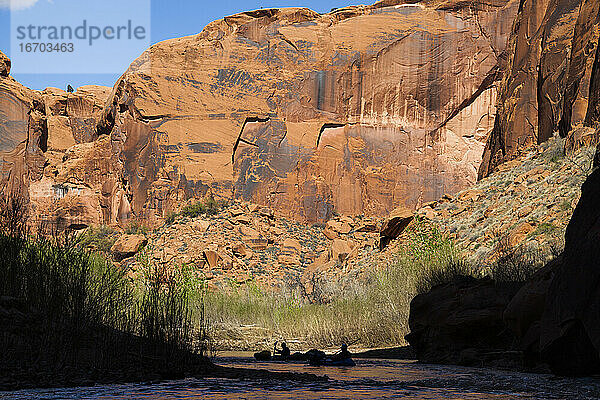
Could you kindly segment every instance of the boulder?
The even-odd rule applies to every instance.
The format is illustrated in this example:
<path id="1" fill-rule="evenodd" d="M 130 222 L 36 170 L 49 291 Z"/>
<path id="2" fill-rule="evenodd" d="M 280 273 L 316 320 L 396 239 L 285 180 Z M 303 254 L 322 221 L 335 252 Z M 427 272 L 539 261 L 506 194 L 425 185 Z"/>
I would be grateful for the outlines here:
<path id="1" fill-rule="evenodd" d="M 285 254 L 301 254 L 302 250 L 302 246 L 300 242 L 296 239 L 292 238 L 286 238 L 283 242 L 281 246 L 281 252 Z"/>
<path id="2" fill-rule="evenodd" d="M 120 261 L 133 256 L 139 252 L 147 243 L 147 238 L 143 235 L 122 235 L 114 244 L 111 248 L 111 252 L 116 259 Z"/>
<path id="3" fill-rule="evenodd" d="M 266 250 L 269 245 L 269 241 L 267 239 L 261 238 L 251 238 L 247 240 L 246 239 L 245 243 L 248 247 L 254 251 L 261 251 Z"/>
<path id="4" fill-rule="evenodd" d="M 346 261 L 349 256 L 352 252 L 353 248 L 353 244 L 348 241 L 340 239 L 334 239 L 330 246 L 329 253 L 329 260 L 332 260 L 336 262 L 342 263 Z"/>
<path id="5" fill-rule="evenodd" d="M 285 230 L 275 226 L 271 226 L 270 228 L 269 226 L 269 233 L 276 238 L 278 238 L 284 235 L 285 235 L 286 231 Z"/>
<path id="6" fill-rule="evenodd" d="M 297 267 L 301 265 L 301 259 L 299 255 L 297 254 L 289 254 L 283 253 L 278 256 L 277 259 L 280 264 L 288 266 L 295 266 Z"/>
<path id="7" fill-rule="evenodd" d="M 234 260 L 226 253 L 220 249 L 218 253 L 219 257 L 218 263 L 223 270 L 231 270 L 234 266 Z"/>
<path id="8" fill-rule="evenodd" d="M 250 257 L 252 255 L 252 251 L 243 243 L 237 243 L 232 247 L 232 251 L 235 256 L 242 258 Z"/>
<path id="9" fill-rule="evenodd" d="M 339 237 L 339 234 L 328 225 L 326 225 L 322 232 L 323 232 L 324 236 L 330 240 L 333 240 Z"/>
<path id="10" fill-rule="evenodd" d="M 210 222 L 209 221 L 201 220 L 195 220 L 191 222 L 191 225 L 192 229 L 198 232 L 202 233 L 207 232 L 210 226 Z"/>
<path id="11" fill-rule="evenodd" d="M 207 249 L 203 251 L 203 254 L 204 258 L 210 269 L 215 269 L 218 267 L 221 260 L 221 257 L 217 251 Z"/>
<path id="12" fill-rule="evenodd" d="M 255 229 L 245 225 L 241 225 L 238 230 L 244 239 L 245 240 L 253 240 L 261 238 L 261 234 L 256 230 Z"/>
<path id="13" fill-rule="evenodd" d="M 339 234 L 345 235 L 351 232 L 352 231 L 352 227 L 348 222 L 344 221 L 341 221 L 331 220 L 327 222 L 325 230 L 329 230 L 335 232 Z"/>
<path id="14" fill-rule="evenodd" d="M 229 211 L 232 217 L 234 217 L 234 218 L 245 214 L 245 212 L 243 209 L 239 208 L 235 207 L 237 208 L 231 208 Z"/>
<path id="15" fill-rule="evenodd" d="M 259 214 L 260 215 L 267 218 L 271 219 L 275 216 L 274 215 L 273 211 L 269 208 L 268 207 L 264 207 L 260 209 Z"/>
<path id="16" fill-rule="evenodd" d="M 418 295 L 411 301 L 409 322 L 410 332 L 406 337 L 420 361 L 432 363 L 444 363 L 466 365 L 480 365 L 498 361 L 505 353 L 508 357 L 501 362 L 514 363 L 510 356 L 514 337 L 504 324 L 503 317 L 504 310 L 519 288 L 512 284 L 498 284 L 489 279 L 477 279 L 469 277 L 457 277 L 452 282 L 433 288 L 430 292 Z M 495 354 L 492 358 L 488 354 Z"/>
<path id="17" fill-rule="evenodd" d="M 363 222 L 357 226 L 355 230 L 356 232 L 367 233 L 374 233 L 379 231 L 377 224 L 374 222 Z"/>
<path id="18" fill-rule="evenodd" d="M 396 239 L 406 228 L 414 218 L 414 212 L 411 210 L 404 207 L 398 207 L 392 211 L 386 220 L 380 232 L 380 250 L 382 250 L 388 245 L 390 241 Z"/>
<path id="19" fill-rule="evenodd" d="M 239 215 L 233 218 L 232 222 L 233 222 L 236 224 L 250 225 L 252 223 L 252 219 L 248 216 L 243 214 L 241 215 Z"/>
<path id="20" fill-rule="evenodd" d="M 11 67 L 11 61 L 5 54 L 0 51 L 0 76 L 3 77 L 8 77 L 10 73 Z"/>

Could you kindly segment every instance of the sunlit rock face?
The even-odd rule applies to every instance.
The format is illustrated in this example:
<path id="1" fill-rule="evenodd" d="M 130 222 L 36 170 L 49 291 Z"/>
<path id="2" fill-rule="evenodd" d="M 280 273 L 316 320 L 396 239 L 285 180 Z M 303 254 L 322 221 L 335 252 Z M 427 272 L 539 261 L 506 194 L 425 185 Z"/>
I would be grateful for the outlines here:
<path id="1" fill-rule="evenodd" d="M 43 117 L 43 108 L 39 94 L 24 87 L 9 76 L 10 68 L 10 60 L 0 52 L 0 190 L 4 193 L 10 193 L 27 198 L 28 194 L 27 189 L 30 179 L 35 179 L 40 176 L 44 163 L 43 153 L 40 147 L 47 133 Z"/>
<path id="2" fill-rule="evenodd" d="M 35 226 L 48 223 L 54 225 L 58 223 L 65 227 L 85 226 L 104 222 L 101 189 L 110 177 L 107 172 L 114 169 L 111 159 L 111 146 L 97 137 L 96 127 L 111 89 L 95 86 L 83 86 L 75 93 L 67 93 L 61 90 L 52 88 L 39 92 L 28 89 L 7 75 L 0 78 L 0 187 L 3 193 L 20 197 L 30 208 L 30 222 Z M 0 61 L 9 59 L 0 53 Z"/>
<path id="3" fill-rule="evenodd" d="M 579 126 L 597 127 L 600 117 L 600 80 L 597 76 L 600 59 L 598 51 L 598 38 L 600 34 L 600 2 L 596 0 L 524 0 L 515 22 L 508 46 L 509 62 L 499 89 L 498 114 L 495 127 L 486 148 L 479 176 L 486 176 L 502 163 L 518 156 L 527 148 L 547 140 L 558 130 L 563 138 Z"/>
<path id="4" fill-rule="evenodd" d="M 486 140 L 494 125 L 496 110 L 496 85 L 508 60 L 505 48 L 520 2 L 516 0 L 476 1 L 426 1 L 412 5 L 399 0 L 384 0 L 372 6 L 345 7 L 323 15 L 301 8 L 259 10 L 231 16 L 209 24 L 200 34 L 156 44 L 135 61 L 110 92 L 106 88 L 85 87 L 72 94 L 51 88 L 39 93 L 21 87 L 8 76 L 7 60 L 0 78 L 0 131 L 2 135 L 4 181 L 25 190 L 36 218 L 60 220 L 64 224 L 77 227 L 97 223 L 120 223 L 134 217 L 157 223 L 188 199 L 208 196 L 242 199 L 270 206 L 294 218 L 310 222 L 328 220 L 334 213 L 384 215 L 399 205 L 411 208 L 474 183 Z"/>
<path id="5" fill-rule="evenodd" d="M 271 206 L 295 218 L 311 221 L 327 220 L 333 213 L 383 215 L 399 205 L 413 207 L 470 185 L 476 180 L 485 142 L 494 124 L 496 97 L 495 82 L 501 77 L 505 46 L 520 2 L 516 1 L 477 2 L 426 2 L 422 4 L 404 4 L 400 1 L 384 1 L 375 5 L 345 8 L 323 15 L 301 8 L 259 10 L 224 18 L 207 26 L 200 34 L 157 44 L 136 60 L 117 84 L 97 133 L 110 136 L 124 176 L 115 184 L 128 186 L 133 214 L 152 220 L 162 217 L 184 199 L 208 195 L 233 197 Z"/>

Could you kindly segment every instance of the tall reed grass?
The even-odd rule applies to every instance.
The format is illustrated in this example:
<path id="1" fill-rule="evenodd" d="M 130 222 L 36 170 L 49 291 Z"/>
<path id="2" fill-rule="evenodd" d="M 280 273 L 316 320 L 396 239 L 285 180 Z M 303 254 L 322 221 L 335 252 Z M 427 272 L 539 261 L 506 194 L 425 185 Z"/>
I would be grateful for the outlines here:
<path id="1" fill-rule="evenodd" d="M 235 330 L 242 326 L 252 326 L 254 330 L 247 330 L 262 338 L 256 337 L 254 343 L 259 343 L 259 339 L 288 340 L 295 339 L 307 346 L 322 347 L 338 346 L 342 343 L 354 344 L 366 347 L 406 345 L 404 337 L 409 332 L 408 321 L 411 301 L 416 295 L 429 292 L 434 287 L 448 283 L 463 275 L 478 278 L 489 277 L 498 282 L 510 282 L 520 286 L 543 265 L 546 258 L 537 252 L 521 248 L 512 248 L 504 241 L 499 244 L 497 261 L 490 265 L 472 265 L 465 261 L 461 249 L 456 247 L 455 243 L 433 226 L 417 218 L 403 234 L 401 246 L 397 247 L 388 264 L 375 268 L 367 263 L 363 268 L 372 271 L 360 280 L 350 276 L 334 281 L 315 279 L 313 294 L 308 298 L 303 295 L 306 291 L 296 282 L 277 292 L 265 292 L 252 283 L 239 286 L 233 285 L 229 290 L 208 292 L 206 299 L 206 312 L 211 322 L 217 338 L 240 337 Z M 252 340 L 245 340 L 247 344 L 252 345 Z"/>
<path id="2" fill-rule="evenodd" d="M 202 355 L 202 348 L 197 347 L 193 326 L 190 299 L 186 290 L 178 285 L 176 273 L 157 266 L 150 269 L 151 273 L 134 286 L 127 277 L 127 271 L 82 246 L 77 235 L 67 232 L 48 237 L 30 235 L 27 230 L 24 208 L 17 199 L 1 199 L 0 226 L 0 297 L 14 299 L 20 306 L 20 318 L 3 318 L 5 334 L 0 335 L 0 361 L 13 365 L 44 365 L 57 367 L 66 365 L 98 369 L 112 369 L 137 363 L 143 369 L 150 359 L 154 366 L 181 365 Z"/>

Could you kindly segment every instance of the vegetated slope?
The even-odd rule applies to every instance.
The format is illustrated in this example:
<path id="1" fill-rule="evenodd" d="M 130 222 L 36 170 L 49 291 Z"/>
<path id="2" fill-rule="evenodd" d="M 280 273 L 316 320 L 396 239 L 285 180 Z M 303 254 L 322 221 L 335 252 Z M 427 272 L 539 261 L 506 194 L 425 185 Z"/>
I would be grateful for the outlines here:
<path id="1" fill-rule="evenodd" d="M 471 260 L 477 264 L 485 265 L 497 258 L 503 247 L 523 247 L 530 250 L 541 250 L 547 257 L 562 250 L 565 230 L 581 193 L 581 186 L 592 169 L 592 163 L 595 149 L 591 147 L 565 152 L 565 139 L 554 138 L 519 158 L 501 166 L 499 171 L 480 181 L 475 185 L 451 198 L 444 198 L 419 210 L 417 214 L 429 220 L 456 241 Z"/>
<path id="2" fill-rule="evenodd" d="M 146 251 L 151 258 L 176 266 L 191 265 L 214 287 L 226 288 L 233 283 L 237 285 L 251 282 L 266 290 L 296 291 L 302 297 L 313 279 L 332 281 L 364 278 L 372 271 L 389 265 L 406 245 L 405 237 L 401 235 L 380 251 L 380 233 L 388 218 L 370 218 L 363 215 L 335 217 L 326 224 L 307 224 L 290 220 L 268 208 L 244 202 L 232 202 L 211 213 L 182 214 L 149 235 L 149 244 Z M 590 147 L 564 152 L 565 140 L 556 138 L 514 161 L 503 165 L 502 169 L 453 197 L 447 196 L 418 210 L 416 216 L 454 241 L 458 250 L 477 267 L 484 267 L 493 262 L 506 247 L 540 251 L 545 257 L 561 250 L 564 231 L 579 197 L 581 185 L 591 169 L 593 153 Z M 127 258 L 121 262 L 124 267 L 139 268 L 135 258 Z"/>

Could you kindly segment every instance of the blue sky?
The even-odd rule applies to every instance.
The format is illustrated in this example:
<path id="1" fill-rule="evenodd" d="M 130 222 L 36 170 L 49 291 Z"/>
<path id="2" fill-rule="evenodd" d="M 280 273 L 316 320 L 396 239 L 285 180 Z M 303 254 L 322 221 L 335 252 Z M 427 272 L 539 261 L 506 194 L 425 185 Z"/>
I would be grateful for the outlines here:
<path id="1" fill-rule="evenodd" d="M 333 7 L 342 7 L 352 4 L 352 0 L 209 0 L 152 0 L 151 19 L 151 42 L 156 43 L 167 39 L 190 35 L 198 33 L 211 21 L 242 11 L 263 8 L 295 6 L 307 7 L 322 13 L 330 11 Z M 15 78 L 28 87 L 40 90 L 46 87 L 54 87 L 65 88 L 68 83 L 75 87 L 87 84 L 94 84 L 112 86 L 120 74 L 37 74 L 12 74 Z M 10 56 L 10 11 L 2 6 L 2 1 L 0 1 L 0 50 Z M 375 1 L 367 1 L 357 3 L 370 3 Z M 123 73 L 128 65 L 123 65 Z M 38 0 L 43 3 L 51 0 Z M 92 0 L 79 0 L 88 2 Z"/>

